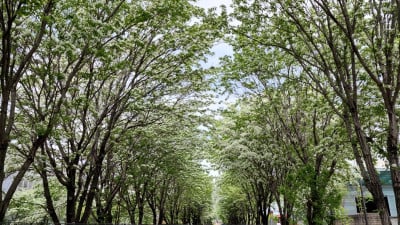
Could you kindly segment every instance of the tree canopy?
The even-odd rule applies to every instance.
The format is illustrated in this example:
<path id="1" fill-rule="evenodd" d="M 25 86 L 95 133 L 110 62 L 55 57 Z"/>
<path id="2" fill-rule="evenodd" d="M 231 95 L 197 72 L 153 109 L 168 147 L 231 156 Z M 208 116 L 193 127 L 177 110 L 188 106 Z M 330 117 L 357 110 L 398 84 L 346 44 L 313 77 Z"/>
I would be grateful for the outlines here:
<path id="1" fill-rule="evenodd" d="M 11 185 L 0 198 L 0 221 L 4 221 L 8 206 L 19 207 L 22 197 L 13 198 L 18 186 L 24 177 L 35 177 L 34 182 L 41 180 L 35 193 L 42 193 L 42 199 L 37 201 L 45 211 L 46 218 L 56 224 L 97 222 L 104 223 L 145 221 L 160 224 L 195 220 L 197 224 L 206 220 L 211 196 L 211 182 L 202 169 L 200 155 L 203 150 L 200 126 L 208 123 L 206 118 L 198 115 L 208 102 L 208 91 L 212 80 L 207 70 L 201 67 L 213 44 L 221 36 L 218 28 L 222 23 L 213 9 L 208 12 L 184 0 L 170 1 L 6 1 L 2 2 L 1 88 L 0 157 L 0 181 L 11 180 Z M 14 207 L 10 212 L 9 218 L 23 218 Z M 203 184 L 198 188 L 185 187 L 193 182 Z M 65 205 L 59 205 L 60 200 L 64 200 Z M 151 211 L 153 216 L 144 215 Z M 176 187 L 176 193 L 169 192 Z"/>
<path id="2" fill-rule="evenodd" d="M 2 0 L 0 19 L 0 185 L 0 221 L 70 223 L 193 224 L 209 224 L 218 219 L 231 224 L 268 224 L 278 219 L 284 225 L 302 222 L 312 225 L 330 224 L 345 215 L 341 203 L 347 187 L 357 175 L 349 162 L 355 160 L 360 175 L 377 205 L 382 225 L 391 224 L 376 166 L 378 160 L 385 160 L 390 171 L 397 211 L 400 216 L 399 106 L 400 78 L 400 37 L 399 33 L 400 5 L 399 1 L 329 0 L 233 0 L 232 6 L 205 10 L 189 0 L 112 0 Z M 216 44 L 221 42 L 233 48 L 233 54 L 221 57 L 219 66 L 209 68 L 205 66 Z M 216 110 L 215 102 L 229 94 L 237 94 L 232 104 L 226 103 L 222 110 Z M 213 177 L 205 167 L 212 163 L 220 174 Z"/>

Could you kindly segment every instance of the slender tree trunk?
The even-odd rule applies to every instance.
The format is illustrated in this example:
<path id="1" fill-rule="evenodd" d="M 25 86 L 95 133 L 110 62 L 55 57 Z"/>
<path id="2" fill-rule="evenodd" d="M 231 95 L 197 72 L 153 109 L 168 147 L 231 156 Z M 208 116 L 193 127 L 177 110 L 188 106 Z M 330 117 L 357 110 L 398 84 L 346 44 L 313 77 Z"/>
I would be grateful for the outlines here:
<path id="1" fill-rule="evenodd" d="M 140 199 L 140 201 L 138 201 L 138 225 L 142 225 L 143 224 L 144 214 L 144 204 L 143 199 Z"/>
<path id="2" fill-rule="evenodd" d="M 366 136 L 361 127 L 361 124 L 359 120 L 358 116 L 355 112 L 350 110 L 352 116 L 354 128 L 361 150 L 365 165 L 368 172 L 367 176 L 364 174 L 363 178 L 366 184 L 366 186 L 371 193 L 377 205 L 382 225 L 391 225 L 390 216 L 387 208 L 378 173 L 377 172 L 373 163 L 373 159 L 370 148 L 367 142 Z"/>
<path id="3" fill-rule="evenodd" d="M 263 209 L 262 208 L 263 211 L 261 213 L 261 221 L 263 225 L 268 225 L 268 215 L 266 215 L 265 211 L 267 210 Z"/>
<path id="4" fill-rule="evenodd" d="M 126 186 L 122 188 L 119 193 L 119 199 L 122 199 L 123 202 L 125 202 L 125 206 L 127 210 L 130 224 L 135 225 L 136 223 L 135 215 L 137 204 L 137 202 L 132 203 L 131 196 L 130 198 L 129 193 L 126 189 L 128 188 Z"/>
<path id="5" fill-rule="evenodd" d="M 314 171 L 315 174 L 313 174 L 312 179 L 310 186 L 310 198 L 307 202 L 307 220 L 309 225 L 320 225 L 322 221 L 318 222 L 319 219 L 323 219 L 318 217 L 317 213 L 318 215 L 320 208 L 319 210 L 318 205 L 320 197 L 318 192 L 319 192 L 317 185 L 318 181 L 317 180 L 317 171 Z"/>
<path id="6" fill-rule="evenodd" d="M 389 122 L 387 142 L 387 146 L 388 158 L 390 169 L 393 189 L 395 198 L 397 214 L 399 218 L 400 212 L 400 169 L 398 141 L 399 134 L 398 125 L 398 121 L 396 113 L 393 105 L 388 111 L 388 118 Z M 398 220 L 398 224 L 400 225 L 400 220 Z"/>
<path id="7" fill-rule="evenodd" d="M 25 174 L 28 170 L 33 162 L 34 162 L 34 158 L 39 147 L 42 146 L 46 139 L 48 135 L 46 132 L 45 136 L 39 136 L 33 144 L 30 150 L 30 154 L 23 164 L 19 169 L 16 175 L 13 180 L 11 185 L 9 189 L 0 203 L 0 222 L 4 221 L 5 216 L 9 205 L 14 194 L 19 184 L 22 180 Z"/>
<path id="8" fill-rule="evenodd" d="M 158 223 L 159 225 L 163 224 L 165 218 L 165 214 L 164 209 L 160 208 L 159 211 L 158 219 Z"/>
<path id="9" fill-rule="evenodd" d="M 162 224 L 164 222 L 165 218 L 165 204 L 167 188 L 167 180 L 164 180 L 161 186 L 159 194 L 160 194 L 158 204 L 159 211 L 158 218 L 158 224 Z"/>
<path id="10" fill-rule="evenodd" d="M 152 213 L 152 224 L 155 225 L 157 224 L 157 214 L 155 206 L 150 206 Z"/>
<path id="11" fill-rule="evenodd" d="M 55 209 L 53 204 L 53 200 L 51 196 L 49 184 L 49 181 L 48 181 L 46 172 L 43 172 L 42 179 L 43 186 L 44 196 L 46 200 L 47 211 L 50 216 L 51 219 L 55 225 L 61 225 L 61 224 L 60 220 L 59 220 Z"/>
<path id="12" fill-rule="evenodd" d="M 104 218 L 105 218 L 104 220 L 106 224 L 112 224 L 113 222 L 113 216 L 111 208 L 107 208 L 105 212 L 104 213 Z"/>
<path id="13" fill-rule="evenodd" d="M 92 171 L 92 176 L 93 178 L 91 182 L 90 187 L 86 196 L 85 208 L 81 217 L 76 219 L 81 223 L 87 223 L 88 220 L 92 211 L 92 204 L 98 190 L 97 186 L 99 182 L 99 178 L 101 174 L 101 170 L 103 161 L 105 156 L 105 152 L 100 151 L 98 158 Z"/>
<path id="14" fill-rule="evenodd" d="M 19 52 L 14 52 L 14 48 L 23 43 L 15 43 L 13 29 L 16 21 L 19 17 L 24 4 L 27 4 L 22 1 L 2 1 L 2 9 L 7 8 L 7 13 L 2 14 L 0 22 L 1 34 L 0 87 L 1 96 L 0 115 L 0 187 L 3 188 L 3 184 L 5 177 L 5 161 L 9 145 L 9 139 L 12 128 L 14 124 L 16 101 L 16 88 L 25 72 L 26 68 L 30 62 L 34 53 L 36 52 L 40 45 L 44 36 L 48 20 L 44 18 L 51 14 L 54 4 L 53 0 L 49 0 L 43 7 L 43 12 L 34 12 L 42 15 L 38 20 L 39 29 L 35 31 L 34 41 L 30 47 L 29 51 L 21 55 L 22 60 L 18 62 L 19 66 L 14 64 L 12 57 L 18 57 Z M 39 135 L 28 153 L 29 157 L 25 160 L 19 171 L 12 182 L 11 187 L 6 192 L 4 197 L 2 190 L 0 194 L 0 222 L 4 221 L 5 215 L 13 195 L 18 185 L 34 160 L 35 155 L 38 149 L 46 138 Z"/>
<path id="15" fill-rule="evenodd" d="M 97 209 L 96 211 L 97 217 L 96 222 L 100 224 L 104 224 L 105 222 L 105 218 L 104 213 L 102 209 L 101 204 L 99 206 L 98 202 L 99 203 L 97 200 L 99 198 L 96 198 L 96 204 Z"/>
<path id="16" fill-rule="evenodd" d="M 183 210 L 182 223 L 185 224 L 190 224 L 190 209 L 189 207 L 185 207 Z"/>
<path id="17" fill-rule="evenodd" d="M 100 224 L 103 224 L 108 223 L 107 220 L 107 211 L 105 207 L 103 206 L 101 196 L 98 194 L 95 199 L 96 205 L 96 211 L 97 217 L 96 222 Z"/>
<path id="18" fill-rule="evenodd" d="M 135 208 L 129 209 L 131 208 L 128 208 L 128 212 L 129 216 L 130 224 L 134 225 L 136 224 L 135 215 Z"/>
<path id="19" fill-rule="evenodd" d="M 61 225 L 60 221 L 55 210 L 52 198 L 48 181 L 47 171 L 47 167 L 45 162 L 43 162 L 41 166 L 42 170 L 41 169 L 40 176 L 42 177 L 42 181 L 44 193 L 44 196 L 46 200 L 46 205 L 48 213 L 50 216 L 52 220 L 55 225 Z M 45 156 L 45 153 L 43 149 L 42 155 Z"/>
<path id="20" fill-rule="evenodd" d="M 69 223 L 75 223 L 75 184 L 69 181 L 68 183 L 69 183 L 66 188 L 67 190 L 66 211 L 66 222 Z"/>
<path id="21" fill-rule="evenodd" d="M 262 211 L 261 207 L 261 203 L 258 195 L 256 203 L 257 211 L 256 224 L 260 224 L 262 223 L 261 220 L 261 209 Z M 257 194 L 256 192 L 255 194 Z"/>

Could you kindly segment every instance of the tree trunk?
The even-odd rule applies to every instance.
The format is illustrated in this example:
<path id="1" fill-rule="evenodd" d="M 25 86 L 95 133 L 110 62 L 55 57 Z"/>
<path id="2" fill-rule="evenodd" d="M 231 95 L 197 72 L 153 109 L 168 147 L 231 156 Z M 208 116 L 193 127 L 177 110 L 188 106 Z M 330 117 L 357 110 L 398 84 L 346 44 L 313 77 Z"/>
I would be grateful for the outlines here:
<path id="1" fill-rule="evenodd" d="M 3 184 L 5 177 L 5 161 L 9 145 L 9 139 L 12 128 L 14 124 L 16 101 L 16 88 L 25 72 L 27 66 L 30 62 L 33 55 L 39 47 L 45 33 L 48 20 L 45 18 L 51 14 L 54 5 L 54 1 L 50 0 L 43 5 L 43 10 L 29 13 L 41 15 L 37 20 L 39 29 L 34 31 L 35 34 L 34 41 L 27 52 L 19 53 L 14 51 L 16 47 L 24 44 L 22 43 L 17 43 L 14 36 L 16 26 L 15 21 L 19 19 L 22 15 L 21 10 L 25 9 L 23 1 L 2 1 L 2 9 L 7 8 L 7 13 L 4 14 L 0 22 L 2 35 L 1 36 L 0 84 L 1 101 L 0 110 L 0 187 L 3 188 Z M 4 198 L 2 190 L 0 194 L 0 222 L 4 221 L 5 215 L 13 195 L 26 172 L 33 162 L 37 150 L 47 137 L 39 135 L 27 154 L 28 158 L 26 159 L 12 182 L 11 186 L 6 192 Z M 22 59 L 15 64 L 15 58 L 18 58 L 18 54 Z"/>
<path id="2" fill-rule="evenodd" d="M 400 170 L 398 141 L 399 134 L 398 125 L 398 121 L 396 113 L 393 105 L 388 111 L 388 117 L 389 123 L 387 141 L 387 148 L 389 165 L 391 174 L 392 184 L 393 189 L 395 198 L 397 214 L 399 218 L 400 212 Z M 400 225 L 400 220 L 398 220 L 398 224 Z"/>
<path id="3" fill-rule="evenodd" d="M 9 205 L 14 194 L 19 184 L 22 180 L 25 174 L 28 170 L 33 162 L 34 162 L 34 158 L 39 147 L 42 146 L 46 139 L 48 135 L 46 132 L 45 136 L 39 136 L 32 145 L 29 156 L 28 157 L 23 164 L 19 169 L 16 176 L 14 178 L 10 187 L 7 191 L 4 197 L 0 203 L 0 222 L 3 222 Z"/>
<path id="4" fill-rule="evenodd" d="M 48 213 L 50 216 L 52 220 L 55 225 L 61 225 L 60 221 L 55 210 L 52 198 L 48 181 L 47 170 L 47 166 L 45 161 L 44 161 L 41 166 L 42 171 L 39 171 L 40 175 L 42 179 L 43 188 L 44 192 L 44 196 L 46 200 L 46 205 Z M 44 158 L 46 155 L 44 150 L 42 147 L 42 154 Z"/>
<path id="5" fill-rule="evenodd" d="M 357 114 L 355 110 L 350 110 L 352 116 L 354 128 L 362 154 L 366 168 L 368 172 L 368 175 L 362 174 L 367 188 L 371 193 L 377 205 L 382 225 L 391 225 L 389 213 L 386 204 L 379 177 L 374 165 L 370 147 L 367 142 L 366 136 L 361 127 L 361 123 L 360 122 Z"/>
<path id="6" fill-rule="evenodd" d="M 128 212 L 129 216 L 130 224 L 134 225 L 136 224 L 135 215 L 135 208 L 130 209 L 128 205 Z"/>
<path id="7" fill-rule="evenodd" d="M 155 225 L 157 224 L 157 214 L 155 206 L 150 206 L 152 213 L 152 224 Z"/>
<path id="8" fill-rule="evenodd" d="M 182 223 L 185 224 L 190 224 L 190 207 L 186 206 L 186 208 L 185 206 L 183 210 Z"/>
<path id="9" fill-rule="evenodd" d="M 143 224 L 144 214 L 144 203 L 142 199 L 138 202 L 138 225 L 142 225 Z"/>
<path id="10" fill-rule="evenodd" d="M 66 222 L 69 223 L 75 223 L 75 186 L 74 184 L 70 184 L 66 187 L 67 191 L 66 210 Z M 70 183 L 69 181 L 68 183 Z"/>
<path id="11" fill-rule="evenodd" d="M 98 186 L 100 179 L 101 173 L 102 175 L 103 162 L 107 154 L 107 145 L 111 134 L 113 123 L 109 123 L 107 128 L 108 128 L 101 142 L 100 146 L 98 150 L 98 154 L 95 160 L 95 164 L 94 166 L 90 171 L 92 179 L 86 198 L 85 207 L 83 214 L 81 218 L 77 218 L 78 221 L 79 219 L 79 223 L 87 223 L 88 220 L 90 216 L 92 209 L 93 201 L 95 197 L 98 190 Z"/>
<path id="12" fill-rule="evenodd" d="M 158 219 L 158 223 L 159 225 L 163 224 L 165 216 L 165 214 L 164 209 L 160 208 L 159 211 Z"/>
<path id="13" fill-rule="evenodd" d="M 75 194 L 76 189 L 75 185 L 76 175 L 76 171 L 75 166 L 76 165 L 72 164 L 67 167 L 67 179 L 68 179 L 66 187 L 67 191 L 66 210 L 66 222 L 69 223 L 75 223 L 76 221 L 76 216 L 75 212 L 76 208 L 76 192 Z"/>
<path id="14" fill-rule="evenodd" d="M 105 222 L 108 224 L 113 224 L 113 216 L 111 208 L 108 208 L 106 212 L 105 213 Z"/>
<path id="15" fill-rule="evenodd" d="M 53 202 L 50 191 L 47 178 L 47 174 L 42 177 L 43 183 L 44 194 L 46 201 L 46 205 L 48 213 L 50 216 L 53 222 L 53 224 L 57 225 L 61 225 L 60 221 L 58 217 L 54 207 Z"/>
<path id="16" fill-rule="evenodd" d="M 125 207 L 128 213 L 129 219 L 130 224 L 135 225 L 136 223 L 135 215 L 137 204 L 137 202 L 132 203 L 131 197 L 129 194 L 128 190 L 128 186 L 125 186 L 120 190 L 119 195 L 119 199 L 120 199 L 125 203 Z"/>

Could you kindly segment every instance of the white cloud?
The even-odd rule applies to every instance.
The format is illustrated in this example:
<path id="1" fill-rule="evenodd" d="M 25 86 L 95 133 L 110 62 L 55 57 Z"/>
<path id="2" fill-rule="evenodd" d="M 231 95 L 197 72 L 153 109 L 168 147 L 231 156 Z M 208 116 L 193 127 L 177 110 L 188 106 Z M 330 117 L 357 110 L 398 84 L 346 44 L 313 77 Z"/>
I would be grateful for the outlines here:
<path id="1" fill-rule="evenodd" d="M 221 5 L 224 5 L 228 7 L 229 7 L 232 2 L 232 0 L 199 0 L 194 3 L 194 4 L 201 7 L 206 8 L 218 7 L 217 8 Z"/>
<path id="2" fill-rule="evenodd" d="M 224 42 L 222 42 L 214 45 L 211 50 L 214 54 L 208 57 L 207 62 L 202 65 L 206 68 L 219 66 L 219 62 L 220 62 L 219 58 L 228 55 L 232 55 L 233 53 L 233 51 L 232 46 Z"/>

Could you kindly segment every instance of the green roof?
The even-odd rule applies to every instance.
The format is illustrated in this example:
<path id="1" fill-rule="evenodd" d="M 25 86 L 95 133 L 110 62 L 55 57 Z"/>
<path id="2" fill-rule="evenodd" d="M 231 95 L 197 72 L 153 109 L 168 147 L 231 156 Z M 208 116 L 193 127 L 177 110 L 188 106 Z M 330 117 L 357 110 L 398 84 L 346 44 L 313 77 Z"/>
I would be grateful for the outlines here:
<path id="1" fill-rule="evenodd" d="M 391 175 L 389 170 L 385 170 L 383 171 L 379 171 L 379 175 L 381 183 L 382 184 L 392 185 Z"/>
<path id="2" fill-rule="evenodd" d="M 380 170 L 379 172 L 378 170 L 380 180 L 382 185 L 392 185 L 391 175 L 389 170 Z M 362 184 L 364 185 L 364 181 L 362 178 L 361 183 Z"/>

